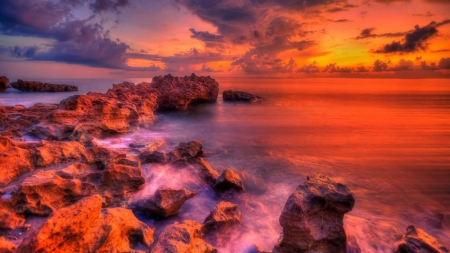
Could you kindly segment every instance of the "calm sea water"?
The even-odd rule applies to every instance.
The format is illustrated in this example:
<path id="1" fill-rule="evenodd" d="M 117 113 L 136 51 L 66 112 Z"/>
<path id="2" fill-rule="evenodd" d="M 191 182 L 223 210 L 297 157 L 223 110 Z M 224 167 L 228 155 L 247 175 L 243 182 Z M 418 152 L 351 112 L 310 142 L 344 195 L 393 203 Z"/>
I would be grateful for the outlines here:
<path id="1" fill-rule="evenodd" d="M 356 199 L 355 208 L 345 218 L 346 231 L 364 252 L 391 252 L 408 225 L 414 224 L 436 237 L 446 246 L 450 247 L 450 80 L 340 79 L 242 78 L 217 78 L 221 91 L 225 89 L 243 90 L 260 95 L 266 99 L 260 103 L 224 103 L 220 96 L 216 104 L 197 104 L 184 111 L 158 113 L 156 121 L 150 126 L 125 135 L 99 140 L 101 144 L 116 148 L 127 147 L 130 142 L 145 140 L 149 142 L 164 140 L 163 150 L 170 150 L 180 142 L 202 139 L 207 153 L 206 158 L 216 170 L 222 170 L 231 167 L 242 174 L 247 190 L 245 194 L 223 197 L 239 205 L 239 209 L 244 213 L 244 222 L 239 233 L 233 233 L 226 240 L 215 242 L 223 252 L 243 252 L 249 244 L 256 243 L 266 249 L 271 249 L 277 240 L 281 229 L 278 218 L 287 198 L 297 185 L 304 182 L 307 175 L 321 172 L 346 185 L 353 191 Z M 192 168 L 178 169 L 167 166 L 144 165 L 144 171 L 147 183 L 143 190 L 134 195 L 133 199 L 140 199 L 150 195 L 161 185 L 199 190 L 199 195 L 186 202 L 179 215 L 165 221 L 144 220 L 159 231 L 169 224 L 186 219 L 194 219 L 201 222 L 220 199 L 199 180 Z M 20 104 L 29 105 L 39 102 L 56 102 L 75 93 L 24 93 L 9 91 L 0 95 L 0 101 L 4 104 Z M 113 84 L 124 80 L 74 80 L 45 80 L 78 85 L 81 94 L 91 91 L 105 92 Z M 150 81 L 129 79 L 133 82 Z"/>

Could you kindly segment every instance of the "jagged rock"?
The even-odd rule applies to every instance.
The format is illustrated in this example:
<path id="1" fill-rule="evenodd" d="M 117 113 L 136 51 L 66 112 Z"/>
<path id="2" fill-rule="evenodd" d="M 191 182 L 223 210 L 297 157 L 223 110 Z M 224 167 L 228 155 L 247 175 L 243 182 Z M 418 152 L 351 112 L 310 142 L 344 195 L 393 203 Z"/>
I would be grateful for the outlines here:
<path id="1" fill-rule="evenodd" d="M 223 93 L 223 100 L 226 101 L 244 101 L 255 102 L 260 100 L 262 98 L 260 97 L 246 92 L 229 90 L 225 90 Z"/>
<path id="2" fill-rule="evenodd" d="M 138 220 L 133 214 L 131 210 L 122 208 L 113 208 L 101 209 L 102 205 L 102 198 L 98 195 L 94 195 L 83 199 L 70 206 L 60 209 L 56 212 L 36 231 L 30 234 L 17 249 L 17 253 L 46 252 L 140 252 L 133 249 L 138 242 L 148 247 L 153 243 L 153 230 L 143 223 Z"/>
<path id="3" fill-rule="evenodd" d="M 0 253 L 11 253 L 18 247 L 15 244 L 5 239 L 4 237 L 0 237 Z"/>
<path id="4" fill-rule="evenodd" d="M 245 191 L 244 185 L 239 175 L 231 169 L 230 170 L 229 168 L 222 172 L 222 173 L 217 179 L 216 184 L 213 186 L 215 190 L 221 191 L 234 190 L 241 191 Z"/>
<path id="5" fill-rule="evenodd" d="M 0 76 L 0 92 L 4 92 L 9 86 L 9 79 L 5 76 Z"/>
<path id="6" fill-rule="evenodd" d="M 34 170 L 34 153 L 27 149 L 22 148 L 17 146 L 17 143 L 6 137 L 0 137 L 0 187 L 3 187 L 7 185 L 21 174 Z"/>
<path id="7" fill-rule="evenodd" d="M 288 199 L 280 217 L 280 223 L 283 228 L 283 233 L 275 247 L 279 253 L 288 253 L 301 252 L 310 253 L 314 252 L 331 253 L 346 253 L 346 237 L 343 225 L 343 220 L 344 214 L 352 210 L 355 201 L 351 193 L 346 186 L 333 181 L 323 174 L 316 174 L 303 184 L 298 186 L 294 192 Z"/>
<path id="8" fill-rule="evenodd" d="M 179 210 L 186 200 L 194 197 L 199 192 L 195 191 L 189 191 L 185 189 L 180 190 L 176 190 L 166 187 L 161 187 L 155 191 L 154 195 L 150 199 L 137 203 L 138 209 L 142 210 L 146 215 L 155 217 L 164 218 L 175 215 L 179 212 Z"/>
<path id="9" fill-rule="evenodd" d="M 127 197 L 129 193 L 134 192 L 142 188 L 145 183 L 145 180 L 142 174 L 140 167 L 135 167 L 124 165 L 116 164 L 108 165 L 104 172 L 102 179 L 101 185 L 100 187 L 106 199 L 108 205 L 112 203 L 116 203 L 122 201 L 123 198 Z"/>
<path id="10" fill-rule="evenodd" d="M 189 104 L 196 102 L 213 102 L 217 100 L 219 85 L 213 78 L 209 77 L 197 76 L 193 74 L 190 76 L 178 77 L 174 77 L 169 74 L 163 77 L 159 76 L 154 77 L 150 86 L 155 89 L 160 93 L 158 96 L 158 110 L 178 109 L 185 110 Z"/>
<path id="11" fill-rule="evenodd" d="M 442 245 L 433 237 L 424 231 L 418 228 L 413 225 L 407 227 L 405 236 L 402 242 L 398 246 L 396 253 L 449 253 L 449 251 L 446 247 Z"/>
<path id="12" fill-rule="evenodd" d="M 24 225 L 25 225 L 25 218 L 23 215 L 17 214 L 15 209 L 16 201 L 11 197 L 13 196 L 8 196 L 4 195 L 0 197 L 0 231 L 11 230 L 13 230 Z"/>
<path id="13" fill-rule="evenodd" d="M 68 142 L 50 141 L 46 141 L 42 140 L 42 146 L 36 148 L 36 166 L 40 167 L 44 167 L 49 165 L 62 163 L 71 161 L 75 160 L 79 160 L 84 157 L 85 151 L 85 147 L 79 143 L 72 141 Z"/>
<path id="14" fill-rule="evenodd" d="M 200 170 L 200 175 L 203 180 L 207 183 L 211 185 L 214 185 L 219 175 L 218 171 L 214 170 L 211 166 L 205 159 L 200 157 L 199 159 L 199 163 L 198 163 Z"/>
<path id="15" fill-rule="evenodd" d="M 150 253 L 190 253 L 194 252 L 203 253 L 217 253 L 217 250 L 203 240 L 203 234 L 201 230 L 201 226 L 198 222 L 194 221 L 187 220 L 182 223 L 175 222 L 174 224 L 168 227 L 162 232 L 157 240 L 150 249 Z"/>
<path id="16" fill-rule="evenodd" d="M 24 92 L 64 92 L 77 91 L 79 87 L 75 86 L 62 84 L 55 84 L 45 83 L 34 81 L 24 81 L 20 79 L 16 82 L 11 83 L 11 86 L 14 88 Z"/>
<path id="17" fill-rule="evenodd" d="M 205 233 L 214 232 L 212 231 L 218 232 L 226 230 L 242 222 L 242 213 L 237 210 L 237 205 L 226 201 L 222 201 L 217 205 L 215 206 L 214 210 L 210 212 L 210 213 L 205 219 L 203 223 L 203 230 Z"/>
<path id="18" fill-rule="evenodd" d="M 188 164 L 198 162 L 198 158 L 203 155 L 203 144 L 201 140 L 192 141 L 185 143 L 181 143 L 171 151 L 167 153 L 163 153 L 158 151 L 145 151 L 139 155 L 140 160 L 144 163 L 165 163 Z"/>
<path id="19" fill-rule="evenodd" d="M 169 161 L 166 153 L 164 153 L 157 151 L 145 151 L 139 155 L 139 159 L 140 159 L 142 163 L 166 163 Z"/>
<path id="20" fill-rule="evenodd" d="M 90 164 L 94 164 L 99 168 L 97 169 L 102 169 L 106 168 L 107 165 L 112 164 L 118 163 L 120 160 L 126 158 L 126 154 L 127 153 L 115 151 L 117 150 L 110 149 L 96 145 L 93 146 L 93 147 L 85 151 L 84 154 L 83 160 Z"/>
<path id="21" fill-rule="evenodd" d="M 59 176 L 53 171 L 41 171 L 27 178 L 21 183 L 17 194 L 18 198 L 16 208 L 19 213 L 27 214 L 48 215 L 60 208 L 70 205 L 74 203 L 85 196 L 89 196 L 97 192 L 96 185 L 76 179 L 66 179 Z"/>

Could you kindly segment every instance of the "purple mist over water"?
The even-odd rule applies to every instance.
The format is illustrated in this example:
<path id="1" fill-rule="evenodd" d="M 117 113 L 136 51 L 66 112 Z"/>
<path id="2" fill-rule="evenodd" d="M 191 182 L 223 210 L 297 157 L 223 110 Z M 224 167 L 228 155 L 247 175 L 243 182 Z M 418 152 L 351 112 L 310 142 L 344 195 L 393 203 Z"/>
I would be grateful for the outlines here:
<path id="1" fill-rule="evenodd" d="M 450 80 L 325 79 L 251 78 L 217 78 L 221 91 L 228 89 L 243 90 L 266 98 L 262 103 L 241 103 L 225 102 L 219 97 L 217 103 L 192 105 L 188 110 L 157 113 L 157 120 L 150 127 L 138 129 L 132 133 L 97 141 L 105 146 L 123 148 L 136 141 L 164 141 L 163 151 L 171 150 L 180 142 L 201 139 L 207 152 L 205 158 L 219 172 L 229 167 L 239 172 L 243 178 L 247 193 L 224 198 L 239 205 L 238 210 L 243 211 L 244 221 L 239 230 L 224 241 L 216 242 L 220 252 L 243 252 L 248 245 L 255 243 L 268 250 L 275 244 L 281 231 L 278 219 L 285 202 L 297 185 L 303 183 L 308 175 L 320 172 L 349 187 L 356 199 L 355 208 L 345 217 L 345 228 L 351 240 L 357 243 L 363 252 L 391 252 L 409 224 L 414 224 L 436 237 L 443 245 L 450 246 L 450 129 Z M 138 216 L 158 231 L 176 221 L 191 219 L 201 222 L 220 200 L 197 176 L 194 168 L 179 169 L 166 166 L 145 164 L 143 169 L 147 185 L 133 196 L 134 201 L 151 195 L 160 186 L 198 190 L 199 194 L 185 203 L 179 215 L 164 221 L 157 221 Z M 27 106 L 38 102 L 57 103 L 62 99 L 78 93 L 22 93 L 9 91 L 0 95 L 0 101 L 4 104 L 23 104 Z M 78 86 L 80 95 L 90 91 L 105 92 L 113 84 L 124 80 L 74 80 L 56 80 Z M 152 81 L 130 79 L 131 82 Z"/>

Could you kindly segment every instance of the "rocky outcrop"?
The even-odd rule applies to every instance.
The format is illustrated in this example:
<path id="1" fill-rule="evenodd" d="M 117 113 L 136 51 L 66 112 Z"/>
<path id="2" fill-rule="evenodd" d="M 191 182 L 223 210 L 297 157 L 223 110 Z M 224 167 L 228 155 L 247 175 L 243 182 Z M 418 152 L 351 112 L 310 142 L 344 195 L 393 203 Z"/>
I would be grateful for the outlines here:
<path id="1" fill-rule="evenodd" d="M 212 77 L 197 76 L 193 73 L 191 76 L 175 77 L 169 74 L 165 76 L 157 76 L 152 79 L 151 87 L 155 89 L 160 93 L 158 96 L 158 109 L 161 110 L 175 109 L 182 110 L 186 109 L 189 104 L 196 102 L 215 102 L 217 99 L 219 89 L 219 85 Z"/>
<path id="2" fill-rule="evenodd" d="M 72 204 L 83 197 L 95 194 L 97 190 L 95 185 L 76 179 L 65 179 L 55 174 L 55 172 L 49 171 L 42 171 L 27 178 L 21 183 L 18 193 L 18 200 L 16 205 L 16 209 L 19 213 L 41 215 L 48 215 L 61 208 Z"/>
<path id="3" fill-rule="evenodd" d="M 85 198 L 70 206 L 61 209 L 56 212 L 36 231 L 30 234 L 17 249 L 17 253 L 39 252 L 43 253 L 48 252 L 140 252 L 133 249 L 138 242 L 148 247 L 153 243 L 153 230 L 143 223 L 138 220 L 129 209 L 119 208 L 110 208 L 102 209 L 102 199 L 98 194 L 93 196 Z"/>
<path id="4" fill-rule="evenodd" d="M 28 149 L 22 148 L 14 141 L 8 138 L 4 137 L 0 137 L 0 187 L 4 187 L 23 173 L 28 172 L 34 170 L 34 153 Z"/>
<path id="5" fill-rule="evenodd" d="M 75 86 L 62 84 L 55 84 L 45 83 L 34 81 L 24 81 L 20 79 L 16 82 L 11 83 L 11 86 L 14 88 L 24 92 L 64 92 L 77 91 L 79 87 Z"/>
<path id="6" fill-rule="evenodd" d="M 231 169 L 230 170 L 229 168 L 222 172 L 222 173 L 217 179 L 215 185 L 213 186 L 215 190 L 221 192 L 230 190 L 234 190 L 239 192 L 241 191 L 245 191 L 244 185 L 239 175 Z"/>
<path id="7" fill-rule="evenodd" d="M 261 100 L 261 97 L 257 96 L 258 95 L 251 94 L 246 92 L 229 90 L 225 90 L 223 93 L 223 100 L 226 101 L 240 101 L 255 102 Z"/>
<path id="8" fill-rule="evenodd" d="M 165 218 L 178 214 L 179 210 L 186 200 L 194 197 L 199 192 L 195 191 L 189 191 L 185 189 L 180 190 L 176 190 L 166 187 L 161 187 L 155 191 L 154 195 L 150 199 L 142 201 L 137 203 L 137 208 L 143 212 L 147 215 L 152 217 Z"/>
<path id="9" fill-rule="evenodd" d="M 181 143 L 171 151 L 167 153 L 163 153 L 158 151 L 145 151 L 139 155 L 140 160 L 144 163 L 171 163 L 183 165 L 197 163 L 199 157 L 203 156 L 203 144 L 201 140 L 192 141 L 185 143 Z"/>
<path id="10" fill-rule="evenodd" d="M 217 253 L 217 250 L 210 245 L 204 241 L 204 236 L 201 230 L 202 225 L 195 221 L 191 221 L 187 220 L 182 223 L 175 222 L 174 224 L 166 228 L 160 235 L 156 242 L 152 246 L 149 253 L 190 253 L 194 252 L 203 253 Z"/>
<path id="11" fill-rule="evenodd" d="M 438 242 L 435 238 L 419 228 L 418 228 L 413 225 L 407 226 L 405 237 L 404 235 L 403 241 L 399 244 L 397 248 L 396 253 L 422 253 L 426 252 L 433 253 L 449 253 L 449 250 Z"/>
<path id="12" fill-rule="evenodd" d="M 18 247 L 15 244 L 7 240 L 3 237 L 0 237 L 0 252 L 3 253 L 11 253 Z"/>
<path id="13" fill-rule="evenodd" d="M 204 181 L 212 186 L 216 183 L 216 181 L 219 176 L 219 175 L 218 171 L 214 170 L 211 166 L 205 159 L 200 157 L 198 165 L 200 169 L 200 175 L 201 177 Z"/>
<path id="14" fill-rule="evenodd" d="M 25 225 L 25 217 L 22 215 L 16 213 L 16 200 L 12 198 L 11 198 L 10 194 L 4 194 L 4 195 L 0 197 L 0 231 L 14 230 L 15 229 L 24 225 Z"/>
<path id="15" fill-rule="evenodd" d="M 140 167 L 137 167 L 119 164 L 110 164 L 106 169 L 103 174 L 101 182 L 100 188 L 103 195 L 106 199 L 107 206 L 116 203 L 120 203 L 124 198 L 128 197 L 131 192 L 135 192 L 143 187 L 145 183 L 145 180 L 142 174 Z"/>
<path id="16" fill-rule="evenodd" d="M 275 246 L 279 253 L 288 253 L 301 252 L 310 253 L 314 252 L 331 253 L 346 253 L 346 237 L 343 225 L 343 220 L 344 214 L 352 210 L 355 201 L 351 193 L 346 186 L 335 182 L 323 174 L 316 174 L 303 184 L 299 185 L 294 192 L 288 199 L 285 205 L 279 220 L 284 232 Z"/>
<path id="17" fill-rule="evenodd" d="M 210 213 L 205 219 L 203 223 L 203 230 L 205 233 L 214 232 L 218 232 L 226 230 L 236 225 L 241 223 L 242 219 L 242 213 L 237 210 L 237 205 L 226 201 L 222 201 L 217 205 L 215 206 L 214 210 L 210 212 Z"/>
<path id="18" fill-rule="evenodd" d="M 35 152 L 36 160 L 36 166 L 41 167 L 49 166 L 49 165 L 62 163 L 71 161 L 75 160 L 79 160 L 84 157 L 85 151 L 85 147 L 79 143 L 74 141 L 67 142 L 51 141 L 46 141 L 42 140 L 42 146 L 37 147 Z"/>
<path id="19" fill-rule="evenodd" d="M 9 79 L 5 76 L 0 76 L 0 92 L 4 92 L 9 86 Z"/>

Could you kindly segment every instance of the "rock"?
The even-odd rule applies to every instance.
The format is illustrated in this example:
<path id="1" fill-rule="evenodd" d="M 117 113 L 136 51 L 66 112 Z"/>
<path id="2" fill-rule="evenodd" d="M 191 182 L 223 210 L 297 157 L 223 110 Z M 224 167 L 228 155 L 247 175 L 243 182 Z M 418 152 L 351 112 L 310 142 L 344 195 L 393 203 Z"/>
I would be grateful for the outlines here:
<path id="1" fill-rule="evenodd" d="M 194 252 L 199 253 L 217 253 L 217 250 L 203 240 L 203 234 L 201 230 L 201 226 L 198 222 L 194 221 L 187 220 L 182 223 L 175 222 L 174 224 L 166 228 L 160 235 L 158 239 L 152 246 L 150 249 L 150 253 L 190 253 Z"/>
<path id="2" fill-rule="evenodd" d="M 253 244 L 246 248 L 247 249 L 243 252 L 248 253 L 272 253 L 272 251 L 266 251 L 264 250 L 259 246 L 255 244 Z"/>
<path id="3" fill-rule="evenodd" d="M 193 74 L 190 76 L 178 77 L 174 77 L 169 74 L 163 77 L 159 76 L 154 77 L 150 86 L 155 89 L 160 93 L 158 96 L 158 110 L 166 110 L 175 109 L 182 110 L 186 109 L 189 104 L 196 102 L 215 102 L 217 99 L 219 89 L 219 85 L 213 78 L 209 77 L 197 76 Z"/>
<path id="4" fill-rule="evenodd" d="M 279 220 L 284 232 L 275 246 L 279 253 L 288 253 L 301 252 L 310 253 L 314 252 L 331 253 L 346 253 L 346 237 L 343 225 L 343 220 L 344 214 L 352 210 L 355 201 L 351 193 L 346 186 L 335 182 L 322 174 L 316 174 L 303 184 L 298 186 L 294 192 L 288 199 L 285 205 Z"/>
<path id="5" fill-rule="evenodd" d="M 192 141 L 185 143 L 181 143 L 171 151 L 167 153 L 163 153 L 158 151 L 145 151 L 139 155 L 139 159 L 144 163 L 172 163 L 184 165 L 186 164 L 190 164 L 198 162 L 198 158 L 203 155 L 203 145 L 201 140 L 195 140 L 197 141 Z"/>
<path id="6" fill-rule="evenodd" d="M 85 156 L 85 150 L 84 146 L 77 142 L 73 141 L 68 142 L 52 141 L 46 141 L 42 140 L 42 146 L 36 148 L 36 166 L 41 167 L 45 167 L 50 165 L 73 161 L 74 160 L 79 160 Z"/>
<path id="7" fill-rule="evenodd" d="M 231 169 L 230 170 L 229 168 L 222 172 L 222 173 L 217 179 L 216 184 L 213 186 L 215 190 L 222 191 L 232 190 L 241 191 L 245 191 L 245 189 L 242 181 L 239 175 Z"/>
<path id="8" fill-rule="evenodd" d="M 34 153 L 27 149 L 21 148 L 17 146 L 17 143 L 6 137 L 0 137 L 0 187 L 4 187 L 14 180 L 20 175 L 27 172 L 34 170 Z"/>
<path id="9" fill-rule="evenodd" d="M 25 225 L 25 217 L 19 214 L 17 214 L 15 208 L 16 202 L 12 197 L 10 194 L 3 194 L 0 199 L 0 231 L 13 230 L 14 230 Z"/>
<path id="10" fill-rule="evenodd" d="M 167 163 L 169 160 L 167 155 L 168 154 L 157 151 L 145 151 L 139 155 L 139 158 L 142 163 Z"/>
<path id="11" fill-rule="evenodd" d="M 11 83 L 11 86 L 14 88 L 24 92 L 64 92 L 77 91 L 79 87 L 75 86 L 68 85 L 62 84 L 55 84 L 45 83 L 33 81 L 24 81 L 20 79 L 16 82 Z"/>
<path id="12" fill-rule="evenodd" d="M 200 157 L 199 159 L 199 163 L 198 163 L 200 170 L 200 175 L 203 180 L 207 183 L 211 185 L 213 185 L 215 184 L 218 177 L 219 177 L 219 173 L 211 167 L 211 166 L 205 159 Z"/>
<path id="13" fill-rule="evenodd" d="M 100 187 L 106 199 L 107 205 L 120 202 L 132 192 L 134 192 L 142 188 L 145 183 L 145 180 L 142 174 L 140 167 L 135 167 L 124 165 L 116 164 L 112 164 L 107 166 L 103 175 L 102 181 Z"/>
<path id="14" fill-rule="evenodd" d="M 126 153 L 117 151 L 112 149 L 110 149 L 96 145 L 93 146 L 93 147 L 85 151 L 84 154 L 83 160 L 88 163 L 90 164 L 94 164 L 96 165 L 98 169 L 105 169 L 109 164 L 113 164 L 117 163 L 122 159 L 126 158 Z"/>
<path id="15" fill-rule="evenodd" d="M 9 86 L 9 79 L 5 76 L 0 76 L 0 92 L 4 92 Z"/>
<path id="16" fill-rule="evenodd" d="M 237 205 L 226 201 L 222 201 L 217 205 L 215 206 L 214 210 L 210 212 L 210 213 L 205 219 L 203 223 L 203 228 L 202 228 L 205 233 L 214 232 L 220 232 L 231 228 L 236 225 L 241 223 L 242 219 L 242 213 L 237 210 Z"/>
<path id="17" fill-rule="evenodd" d="M 96 185 L 76 179 L 65 179 L 55 174 L 55 172 L 49 171 L 41 171 L 25 179 L 20 185 L 18 192 L 18 199 L 16 209 L 18 213 L 26 214 L 47 215 L 61 208 L 72 204 L 85 196 L 89 196 L 97 192 Z"/>
<path id="18" fill-rule="evenodd" d="M 402 242 L 398 246 L 396 253 L 423 253 L 427 252 L 432 253 L 447 253 L 450 251 L 442 245 L 433 237 L 424 231 L 418 228 L 413 225 L 407 227 L 405 236 Z"/>
<path id="19" fill-rule="evenodd" d="M 30 234 L 17 249 L 17 253 L 39 252 L 43 253 L 48 252 L 137 252 L 134 248 L 138 242 L 148 247 L 153 243 L 153 230 L 143 223 L 138 220 L 133 214 L 131 210 L 122 208 L 113 208 L 101 209 L 102 205 L 102 199 L 98 194 L 85 198 L 70 206 L 61 209 L 56 212 L 36 231 Z"/>
<path id="20" fill-rule="evenodd" d="M 18 247 L 15 244 L 7 240 L 3 237 L 0 237 L 0 252 L 3 253 L 11 253 Z"/>
<path id="21" fill-rule="evenodd" d="M 199 192 L 195 191 L 189 191 L 185 189 L 180 190 L 176 190 L 169 188 L 165 187 L 161 187 L 155 191 L 155 193 L 153 197 L 147 200 L 138 203 L 137 205 L 138 209 L 142 210 L 146 215 L 153 217 L 166 218 L 178 214 L 179 210 L 186 200 L 194 197 Z"/>
<path id="22" fill-rule="evenodd" d="M 239 91 L 225 90 L 223 93 L 223 100 L 226 101 L 244 101 L 255 102 L 260 100 L 261 98 L 262 97 L 245 92 Z"/>

